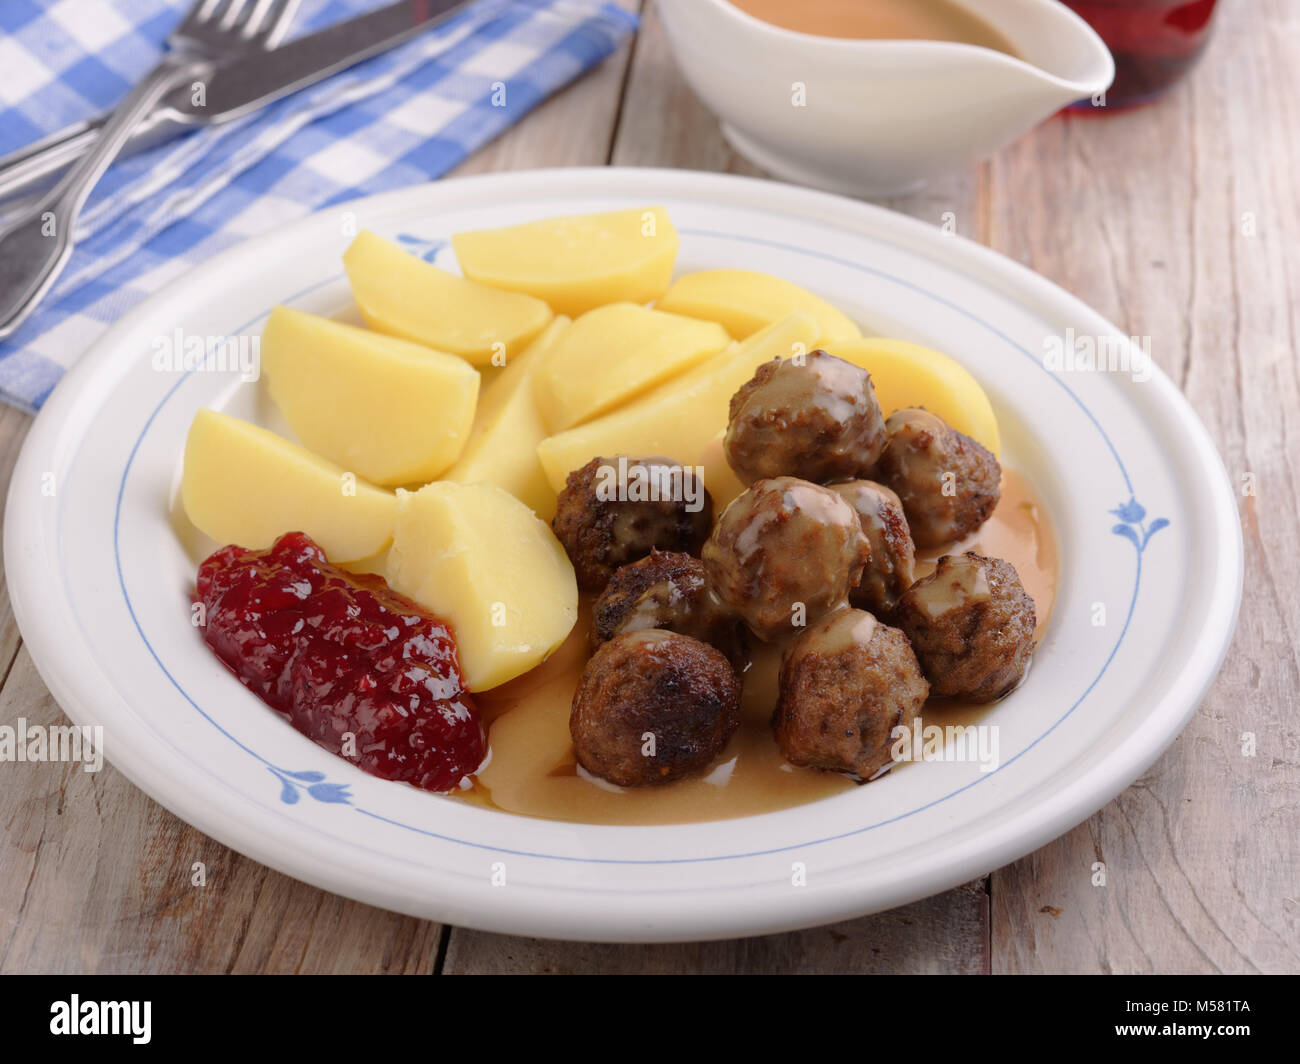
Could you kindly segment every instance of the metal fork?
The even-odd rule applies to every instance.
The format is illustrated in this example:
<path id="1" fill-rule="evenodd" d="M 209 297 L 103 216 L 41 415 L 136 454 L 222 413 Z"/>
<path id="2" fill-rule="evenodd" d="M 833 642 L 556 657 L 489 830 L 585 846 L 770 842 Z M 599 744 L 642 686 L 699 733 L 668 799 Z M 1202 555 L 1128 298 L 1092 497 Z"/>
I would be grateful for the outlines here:
<path id="1" fill-rule="evenodd" d="M 131 132 L 169 91 L 187 81 L 202 81 L 217 59 L 235 52 L 265 48 L 284 31 L 300 0 L 198 0 L 168 39 L 169 51 L 118 106 L 105 123 L 95 144 L 46 195 L 0 230 L 0 339 L 12 334 L 31 313 L 62 270 L 72 250 L 72 233 L 87 196 L 129 139 Z"/>

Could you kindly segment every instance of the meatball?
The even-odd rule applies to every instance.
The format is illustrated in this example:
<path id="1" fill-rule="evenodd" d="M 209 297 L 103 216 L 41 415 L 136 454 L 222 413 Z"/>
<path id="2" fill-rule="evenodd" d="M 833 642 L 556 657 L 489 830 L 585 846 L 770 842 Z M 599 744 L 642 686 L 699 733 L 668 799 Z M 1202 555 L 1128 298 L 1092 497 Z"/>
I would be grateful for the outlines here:
<path id="1" fill-rule="evenodd" d="M 892 414 L 886 423 L 890 435 L 874 476 L 897 493 L 901 500 L 914 543 L 921 548 L 938 546 L 955 541 L 978 529 L 992 513 L 1000 496 L 1001 468 L 992 454 L 976 441 L 956 431 L 936 415 L 921 409 L 907 409 Z"/>
<path id="2" fill-rule="evenodd" d="M 706 642 L 718 649 L 734 664 L 740 665 L 745 649 L 743 633 L 738 622 L 708 590 L 703 562 L 691 555 L 653 550 L 651 555 L 617 569 L 593 606 L 592 650 L 622 632 L 649 629 L 666 629 Z"/>
<path id="3" fill-rule="evenodd" d="M 850 589 L 856 586 L 871 550 L 852 506 L 838 493 L 795 477 L 759 480 L 727 507 L 701 552 L 710 588 L 724 606 L 740 617 L 759 638 L 767 640 L 813 622 L 831 610 L 846 603 Z"/>
<path id="4" fill-rule="evenodd" d="M 657 629 L 621 633 L 602 645 L 588 662 L 571 705 L 570 730 L 578 763 L 588 772 L 619 785 L 628 787 L 666 783 L 700 772 L 722 751 L 740 723 L 740 684 L 729 662 L 717 649 L 688 636 Z"/>
<path id="5" fill-rule="evenodd" d="M 858 586 L 849 593 L 850 604 L 886 617 L 892 612 L 900 595 L 913 583 L 915 549 L 900 499 L 891 489 L 870 480 L 855 480 L 829 486 L 843 496 L 857 512 L 862 529 L 870 544 L 871 556 Z"/>
<path id="6" fill-rule="evenodd" d="M 778 701 L 772 719 L 775 738 L 785 758 L 794 765 L 843 772 L 867 781 L 892 762 L 893 729 L 910 726 L 928 697 L 929 687 L 905 634 L 877 621 L 869 612 L 843 608 L 804 632 L 787 650 L 780 673 Z"/>
<path id="7" fill-rule="evenodd" d="M 565 488 L 560 492 L 552 528 L 573 563 L 580 589 L 600 592 L 618 567 L 648 555 L 653 548 L 697 553 L 712 526 L 712 501 L 697 472 L 667 458 L 619 458 L 595 458 L 568 476 Z"/>
<path id="8" fill-rule="evenodd" d="M 724 446 L 728 463 L 744 483 L 784 475 L 795 476 L 818 483 L 867 475 L 888 441 L 883 416 L 867 371 L 818 349 L 801 359 L 777 359 L 760 366 L 753 377 L 733 395 Z"/>
<path id="9" fill-rule="evenodd" d="M 1005 695 L 1019 683 L 1025 673 L 1033 649 L 1036 620 L 1035 603 L 1025 591 L 1013 566 L 1004 561 L 969 553 L 940 557 L 935 573 L 917 582 L 901 598 L 894 618 L 909 638 L 935 694 L 979 702 L 991 702 Z"/>

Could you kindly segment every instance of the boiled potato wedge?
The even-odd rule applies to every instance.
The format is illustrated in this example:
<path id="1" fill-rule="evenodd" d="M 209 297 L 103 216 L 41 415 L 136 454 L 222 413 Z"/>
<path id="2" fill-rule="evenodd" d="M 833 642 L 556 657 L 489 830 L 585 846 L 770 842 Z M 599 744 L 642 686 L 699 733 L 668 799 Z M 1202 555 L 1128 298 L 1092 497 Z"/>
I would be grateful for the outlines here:
<path id="1" fill-rule="evenodd" d="M 759 272 L 737 269 L 718 269 L 687 274 L 676 280 L 656 305 L 657 309 L 719 323 L 737 340 L 742 340 L 793 312 L 807 313 L 817 321 L 819 330 L 816 346 L 857 338 L 862 334 L 854 322 L 828 302 L 787 280 Z"/>
<path id="2" fill-rule="evenodd" d="M 990 401 L 976 379 L 962 366 L 950 357 L 929 348 L 899 340 L 880 338 L 866 338 L 828 345 L 827 351 L 870 372 L 883 412 L 888 415 L 897 410 L 912 407 L 923 407 L 940 416 L 954 428 L 976 440 L 996 456 L 1000 456 L 1000 433 Z"/>
<path id="3" fill-rule="evenodd" d="M 436 267 L 372 232 L 364 231 L 358 235 L 343 257 L 355 300 L 368 326 L 376 331 L 457 355 L 478 366 L 492 364 L 495 355 L 508 359 L 522 351 L 553 317 L 550 307 L 540 299 L 479 284 Z"/>
<path id="4" fill-rule="evenodd" d="M 504 489 L 527 505 L 542 518 L 548 520 L 555 514 L 556 497 L 537 456 L 537 445 L 549 434 L 533 396 L 533 380 L 540 362 L 570 321 L 566 316 L 559 316 L 553 320 L 526 351 L 510 360 L 497 376 L 482 392 L 469 440 L 458 461 L 442 475 L 444 479 L 464 483 L 490 483 Z"/>
<path id="5" fill-rule="evenodd" d="M 744 483 L 731 468 L 726 459 L 724 446 L 725 430 L 716 435 L 706 446 L 698 462 L 702 468 L 705 487 L 713 502 L 715 517 L 720 515 L 731 502 L 747 490 L 748 484 Z"/>
<path id="6" fill-rule="evenodd" d="M 642 392 L 721 351 L 730 341 L 722 326 L 625 302 L 612 304 L 588 312 L 573 322 L 548 352 L 537 374 L 536 401 L 548 426 L 555 433 L 615 409 Z"/>
<path id="7" fill-rule="evenodd" d="M 235 544 L 251 549 L 265 549 L 285 532 L 303 531 L 316 541 L 331 561 L 342 563 L 366 558 L 383 550 L 392 538 L 397 512 L 397 497 L 267 430 L 209 409 L 201 409 L 195 416 L 186 441 L 181 490 L 184 510 L 195 526 L 222 545 Z"/>
<path id="8" fill-rule="evenodd" d="M 699 464 L 710 442 L 726 428 L 731 397 L 765 361 L 808 351 L 818 334 L 818 324 L 810 315 L 796 313 L 752 336 L 749 340 L 730 347 L 619 410 L 588 423 L 547 438 L 538 446 L 538 455 L 554 490 L 562 490 L 567 475 L 596 456 L 621 454 L 666 456 L 687 464 Z"/>
<path id="9" fill-rule="evenodd" d="M 623 301 L 645 303 L 660 297 L 669 287 L 679 240 L 665 209 L 656 207 L 549 219 L 506 228 L 460 233 L 451 240 L 465 277 L 494 288 L 529 294 L 547 302 L 555 312 L 575 317 L 604 304 Z"/>
<path id="10" fill-rule="evenodd" d="M 397 522 L 388 559 L 388 581 L 394 589 L 410 597 L 450 624 L 457 644 L 461 672 L 470 691 L 491 689 L 537 666 L 565 640 L 577 619 L 578 595 L 573 566 L 549 527 L 521 502 L 495 485 L 438 481 L 415 492 L 398 491 Z"/>
<path id="11" fill-rule="evenodd" d="M 271 395 L 302 442 L 313 451 L 376 484 L 391 485 L 429 482 L 458 458 L 472 425 L 479 386 L 479 373 L 464 359 L 402 340 L 281 306 L 273 309 L 261 340 L 262 367 Z"/>

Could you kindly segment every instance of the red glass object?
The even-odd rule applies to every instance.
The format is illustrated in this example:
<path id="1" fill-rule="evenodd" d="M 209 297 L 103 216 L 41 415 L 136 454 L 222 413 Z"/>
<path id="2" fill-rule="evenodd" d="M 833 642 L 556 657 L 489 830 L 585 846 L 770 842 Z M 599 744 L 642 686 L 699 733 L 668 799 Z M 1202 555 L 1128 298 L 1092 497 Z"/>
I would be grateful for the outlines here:
<path id="1" fill-rule="evenodd" d="M 334 566 L 307 535 L 297 532 L 281 536 L 271 548 L 257 552 L 230 545 L 214 553 L 199 566 L 195 600 L 204 604 L 203 637 L 215 654 L 245 685 L 319 745 L 381 778 L 401 780 L 430 791 L 450 791 L 483 763 L 487 742 L 481 718 L 459 672 L 455 643 L 447 626 L 410 600 L 391 590 L 381 576 L 351 574 Z M 355 738 L 344 750 L 346 733 Z"/>
<path id="2" fill-rule="evenodd" d="M 1182 77 L 1199 60 L 1208 40 L 1217 0 L 1065 0 L 1066 4 L 1091 24 L 1110 49 L 1116 64 L 1116 78 L 1106 93 L 1106 108 L 1130 106 L 1147 102 L 1157 97 Z M 1081 101 L 1075 107 L 1092 109 L 1091 101 Z"/>

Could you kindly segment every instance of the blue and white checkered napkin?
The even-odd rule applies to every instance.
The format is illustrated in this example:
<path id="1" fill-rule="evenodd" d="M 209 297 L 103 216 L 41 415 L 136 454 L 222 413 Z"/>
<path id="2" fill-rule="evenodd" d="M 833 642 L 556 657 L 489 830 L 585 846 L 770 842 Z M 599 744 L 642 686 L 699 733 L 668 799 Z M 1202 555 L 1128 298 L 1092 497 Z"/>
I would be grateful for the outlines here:
<path id="1" fill-rule="evenodd" d="M 297 216 L 349 198 L 419 183 L 442 175 L 566 83 L 613 52 L 636 27 L 636 17 L 602 0 L 478 0 L 456 16 L 401 46 L 232 124 L 208 128 L 118 163 L 105 175 L 83 212 L 74 255 L 50 295 L 18 332 L 0 344 L 0 399 L 25 409 L 38 409 L 63 373 L 112 322 L 171 279 L 219 251 Z M 158 58 L 164 39 L 190 5 L 190 0 L 0 0 L 0 154 L 115 105 Z M 386 0 L 304 0 L 289 37 L 371 10 Z M 497 81 L 506 84 L 504 107 L 492 91 Z"/>

